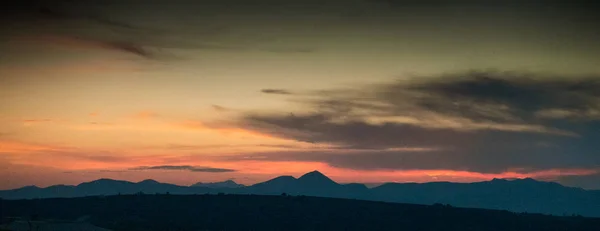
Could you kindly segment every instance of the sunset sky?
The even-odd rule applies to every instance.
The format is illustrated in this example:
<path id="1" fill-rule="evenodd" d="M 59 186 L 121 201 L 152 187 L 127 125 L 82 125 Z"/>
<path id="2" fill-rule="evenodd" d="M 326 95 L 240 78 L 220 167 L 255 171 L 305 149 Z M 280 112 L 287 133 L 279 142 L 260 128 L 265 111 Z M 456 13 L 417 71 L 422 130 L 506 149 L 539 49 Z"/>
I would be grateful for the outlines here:
<path id="1" fill-rule="evenodd" d="M 600 190 L 600 26 L 599 5 L 577 1 L 472 1 L 468 4 L 393 0 L 249 1 L 237 0 L 203 1 L 172 0 L 124 1 L 111 0 L 61 1 L 12 1 L 0 18 L 0 190 L 31 185 L 75 184 L 101 178 L 137 181 L 149 178 L 182 185 L 231 179 L 247 185 L 282 175 L 296 176 L 317 169 L 338 182 L 417 182 L 440 181 L 470 182 L 502 178 L 532 178 Z"/>

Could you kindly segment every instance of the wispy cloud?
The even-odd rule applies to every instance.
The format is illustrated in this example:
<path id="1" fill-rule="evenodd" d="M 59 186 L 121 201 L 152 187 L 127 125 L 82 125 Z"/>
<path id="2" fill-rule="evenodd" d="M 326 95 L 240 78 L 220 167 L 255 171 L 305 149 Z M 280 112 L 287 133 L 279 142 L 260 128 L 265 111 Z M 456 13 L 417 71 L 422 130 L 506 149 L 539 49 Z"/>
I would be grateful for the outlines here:
<path id="1" fill-rule="evenodd" d="M 134 115 L 133 116 L 134 119 L 152 119 L 160 117 L 158 116 L 160 115 L 155 112 L 151 111 L 143 111 L 139 112 Z"/>
<path id="2" fill-rule="evenodd" d="M 234 172 L 237 170 L 231 169 L 221 168 L 203 167 L 199 166 L 181 165 L 161 165 L 159 166 L 143 166 L 132 168 L 129 169 L 132 170 L 182 170 L 194 172 L 202 172 L 219 173 L 230 172 Z"/>
<path id="3" fill-rule="evenodd" d="M 158 31 L 133 25 L 127 22 L 114 20 L 109 16 L 96 12 L 90 11 L 94 6 L 85 6 L 78 3 L 67 3 L 63 1 L 54 1 L 51 3 L 22 3 L 20 6 L 13 9 L 13 14 L 26 17 L 20 19 L 34 23 L 42 22 L 43 25 L 69 25 L 73 27 L 74 23 L 80 24 L 84 24 L 89 28 L 105 28 L 117 31 L 122 35 L 131 35 L 129 36 L 119 36 L 109 40 L 108 37 L 84 35 L 84 33 L 74 33 L 78 29 L 69 30 L 69 33 L 56 33 L 50 34 L 44 33 L 33 36 L 46 41 L 45 42 L 65 45 L 91 48 L 112 50 L 131 54 L 145 58 L 154 58 L 155 54 L 149 50 L 147 44 L 143 43 L 141 39 L 133 39 L 130 37 L 137 37 L 143 34 L 156 34 Z"/>
<path id="4" fill-rule="evenodd" d="M 261 92 L 267 94 L 275 94 L 284 95 L 288 95 L 293 94 L 289 91 L 284 89 L 262 89 Z"/>
<path id="5" fill-rule="evenodd" d="M 43 124 L 51 123 L 56 122 L 55 120 L 51 119 L 25 119 L 21 121 L 24 126 L 29 126 Z"/>
<path id="6" fill-rule="evenodd" d="M 211 105 L 212 109 L 214 109 L 216 111 L 223 112 L 230 111 L 231 109 L 218 105 Z"/>
<path id="7" fill-rule="evenodd" d="M 118 40 L 113 40 L 98 38 L 90 36 L 60 35 L 49 35 L 39 35 L 26 38 L 18 38 L 24 41 L 30 40 L 47 44 L 63 46 L 68 48 L 91 49 L 103 49 L 132 54 L 144 58 L 152 58 L 156 57 L 154 52 L 151 51 L 148 47 L 134 41 Z"/>

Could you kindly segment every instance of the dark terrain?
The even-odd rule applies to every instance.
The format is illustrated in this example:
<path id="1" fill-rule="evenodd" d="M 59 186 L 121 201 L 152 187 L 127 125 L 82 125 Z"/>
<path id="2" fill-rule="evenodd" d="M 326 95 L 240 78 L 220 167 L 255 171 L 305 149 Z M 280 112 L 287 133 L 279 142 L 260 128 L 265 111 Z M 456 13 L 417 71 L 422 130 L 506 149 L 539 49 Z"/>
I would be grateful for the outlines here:
<path id="1" fill-rule="evenodd" d="M 116 230 L 128 231 L 201 230 L 379 230 L 425 230 L 490 231 L 494 230 L 511 231 L 553 230 L 568 231 L 586 230 L 597 231 L 600 227 L 600 219 L 575 216 L 562 217 L 493 210 L 456 208 L 446 205 L 418 205 L 300 196 L 218 195 L 140 195 L 102 196 L 71 198 L 20 200 L 1 200 L 0 205 L 0 214 L 5 222 L 7 217 L 25 217 L 41 219 L 77 220 L 87 216 L 86 221 L 100 227 Z"/>

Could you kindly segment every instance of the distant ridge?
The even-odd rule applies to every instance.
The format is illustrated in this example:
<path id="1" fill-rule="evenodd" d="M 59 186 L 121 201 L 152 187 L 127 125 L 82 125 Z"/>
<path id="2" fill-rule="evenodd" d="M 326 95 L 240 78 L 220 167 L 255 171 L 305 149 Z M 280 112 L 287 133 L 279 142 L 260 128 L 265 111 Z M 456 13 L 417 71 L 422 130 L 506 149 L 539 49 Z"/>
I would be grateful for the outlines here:
<path id="1" fill-rule="evenodd" d="M 135 183 L 121 180 L 103 179 L 82 183 L 76 186 L 56 185 L 44 188 L 29 186 L 17 189 L 0 191 L 0 198 L 7 199 L 19 199 L 73 197 L 143 193 L 148 194 L 215 194 L 219 193 L 238 194 L 279 195 L 283 194 L 356 199 L 390 202 L 421 204 L 448 204 L 458 207 L 465 207 L 506 210 L 517 212 L 539 213 L 557 215 L 571 215 L 576 214 L 585 216 L 600 217 L 600 191 L 590 191 L 579 188 L 566 187 L 554 182 L 544 182 L 529 178 L 523 179 L 494 179 L 490 181 L 471 183 L 432 182 L 428 183 L 385 183 L 376 187 L 368 188 L 363 184 L 354 183 L 350 184 L 339 184 L 318 171 L 312 171 L 297 178 L 290 176 L 280 176 L 267 181 L 248 186 L 241 185 L 231 180 L 222 182 L 204 183 L 197 183 L 191 186 L 182 186 L 158 182 L 150 179 Z"/>
<path id="2" fill-rule="evenodd" d="M 215 182 L 205 183 L 199 182 L 192 185 L 190 186 L 193 187 L 198 187 L 217 188 L 238 188 L 243 187 L 246 185 L 236 183 L 235 181 L 231 180 L 226 180 L 228 181 L 219 182 Z"/>

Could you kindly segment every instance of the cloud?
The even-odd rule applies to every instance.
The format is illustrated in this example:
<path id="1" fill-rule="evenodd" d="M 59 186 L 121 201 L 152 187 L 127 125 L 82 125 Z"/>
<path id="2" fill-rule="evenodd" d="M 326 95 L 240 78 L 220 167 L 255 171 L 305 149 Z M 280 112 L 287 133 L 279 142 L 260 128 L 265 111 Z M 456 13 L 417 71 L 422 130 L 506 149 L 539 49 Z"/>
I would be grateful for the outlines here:
<path id="1" fill-rule="evenodd" d="M 267 94 L 273 94 L 288 95 L 292 94 L 292 93 L 286 90 L 282 89 L 262 89 L 261 92 Z"/>
<path id="2" fill-rule="evenodd" d="M 597 182 L 600 182 L 600 169 L 599 169 L 596 174 L 582 175 L 560 176 L 555 178 L 551 178 L 547 180 L 552 180 L 558 182 L 562 184 L 568 185 L 576 187 L 579 187 L 587 189 L 591 189 L 600 190 L 600 184 Z"/>
<path id="3" fill-rule="evenodd" d="M 550 149 L 531 146 L 500 143 L 496 145 L 492 140 L 484 143 L 477 143 L 461 145 L 453 148 L 424 149 L 408 148 L 404 150 L 366 150 L 322 150 L 276 151 L 242 154 L 221 157 L 220 159 L 226 161 L 242 161 L 246 160 L 275 161 L 286 162 L 290 161 L 307 162 L 319 162 L 328 164 L 329 166 L 346 169 L 371 171 L 380 170 L 388 171 L 403 170 L 443 170 L 466 171 L 485 173 L 500 173 L 510 171 L 521 173 L 528 173 L 553 169 L 597 169 L 600 158 L 594 154 L 593 148 L 584 153 L 573 153 L 563 148 Z"/>
<path id="4" fill-rule="evenodd" d="M 283 48 L 268 48 L 260 49 L 260 50 L 268 52 L 277 53 L 313 53 L 317 51 L 315 49 L 307 48 L 297 48 L 289 47 L 285 47 Z"/>
<path id="5" fill-rule="evenodd" d="M 212 109 L 216 110 L 214 111 L 225 112 L 230 111 L 231 109 L 221 106 L 217 105 L 211 105 Z"/>
<path id="6" fill-rule="evenodd" d="M 164 5 L 162 0 L 154 4 L 141 4 L 130 2 L 125 2 L 113 4 L 102 4 L 98 2 L 48 1 L 37 2 L 25 1 L 15 1 L 3 7 L 4 14 L 0 14 L 0 35 L 4 33 L 15 35 L 23 31 L 36 37 L 50 36 L 61 37 L 67 37 L 72 43 L 85 44 L 89 48 L 111 50 L 135 55 L 142 58 L 157 60 L 180 58 L 165 52 L 164 49 L 225 50 L 240 51 L 252 51 L 276 53 L 313 53 L 315 49 L 291 45 L 274 46 L 267 42 L 278 38 L 267 38 L 264 34 L 254 35 L 254 39 L 241 39 L 237 41 L 228 41 L 231 33 L 236 31 L 233 27 L 238 26 L 237 17 L 220 20 L 219 24 L 203 18 L 199 21 L 194 21 L 199 14 L 205 14 L 209 17 L 214 12 L 218 12 L 224 6 L 231 7 L 227 4 L 171 4 L 174 8 L 155 7 Z M 131 8 L 154 13 L 154 17 L 163 19 L 149 24 L 137 16 L 127 15 Z M 15 23 L 24 24 L 15 31 L 10 27 L 1 27 Z M 55 39 L 48 42 L 56 42 Z M 163 18 L 164 14 L 169 17 Z M 246 38 L 250 36 L 240 36 Z"/>
<path id="7" fill-rule="evenodd" d="M 77 2 L 57 1 L 34 1 L 21 1 L 7 4 L 7 16 L 4 20 L 8 22 L 3 24 L 9 25 L 15 23 L 19 23 L 23 25 L 16 30 L 5 30 L 4 26 L 1 33 L 7 33 L 15 35 L 21 35 L 18 39 L 22 41 L 22 34 L 27 34 L 45 42 L 72 46 L 111 50 L 131 54 L 145 58 L 156 58 L 155 54 L 148 49 L 148 44 L 142 41 L 143 35 L 152 34 L 159 34 L 157 31 L 136 26 L 127 22 L 113 20 L 112 17 L 101 10 L 102 8 L 95 4 L 81 4 Z M 81 29 L 83 28 L 88 29 L 93 28 L 104 30 L 113 30 L 110 34 L 118 34 L 118 36 L 104 36 L 109 33 L 93 35 Z M 70 30 L 61 30 L 66 27 Z"/>
<path id="8" fill-rule="evenodd" d="M 507 72 L 471 72 L 462 74 L 443 76 L 436 80 L 412 83 L 408 86 L 400 84 L 388 86 L 388 91 L 395 92 L 404 91 L 412 94 L 417 105 L 429 110 L 446 114 L 462 116 L 473 119 L 501 121 L 522 120 L 532 121 L 540 111 L 545 110 L 561 111 L 565 113 L 584 115 L 600 110 L 600 76 L 576 77 L 540 76 Z"/>
<path id="9" fill-rule="evenodd" d="M 149 119 L 158 118 L 160 115 L 152 111 L 141 111 L 132 116 L 132 118 L 137 119 Z"/>
<path id="10" fill-rule="evenodd" d="M 142 44 L 132 41 L 113 39 L 107 39 L 88 36 L 80 36 L 60 34 L 53 34 L 47 35 L 36 35 L 29 38 L 19 38 L 22 40 L 32 40 L 37 42 L 41 42 L 53 45 L 61 45 L 70 48 L 100 49 L 110 50 L 119 52 L 132 54 L 141 57 L 150 59 L 151 58 L 156 58 L 155 53 Z"/>
<path id="11" fill-rule="evenodd" d="M 260 156 L 262 160 L 289 161 L 316 161 L 343 168 L 368 170 L 443 169 L 496 173 L 516 169 L 520 171 L 541 171 L 549 169 L 591 169 L 600 165 L 600 157 L 597 153 L 597 145 L 594 140 L 600 139 L 600 119 L 594 112 L 600 108 L 600 76 L 552 76 L 506 72 L 466 72 L 437 76 L 429 76 L 386 83 L 358 86 L 354 88 L 321 90 L 303 94 L 295 94 L 291 101 L 309 106 L 305 112 L 246 113 L 239 118 L 238 125 L 242 128 L 285 139 L 320 144 L 330 144 L 340 147 L 340 152 L 279 152 L 250 155 L 251 159 Z M 427 152 L 401 152 L 384 150 L 419 147 L 436 148 Z M 547 115 L 549 110 L 561 110 L 558 114 L 551 117 Z M 362 148 L 364 152 L 348 152 Z"/>
<path id="12" fill-rule="evenodd" d="M 55 120 L 51 119 L 25 119 L 21 121 L 24 126 L 29 126 L 41 124 L 46 124 L 56 122 Z"/>
<path id="13" fill-rule="evenodd" d="M 123 22 L 112 20 L 108 17 L 104 17 L 100 15 L 87 14 L 80 11 L 74 11 L 72 7 L 66 6 L 64 1 L 55 1 L 54 4 L 48 5 L 29 5 L 28 7 L 30 11 L 37 13 L 41 17 L 47 20 L 78 20 L 87 21 L 98 24 L 122 29 L 140 29 L 140 28 L 130 24 Z"/>
<path id="14" fill-rule="evenodd" d="M 202 167 L 186 165 L 162 165 L 160 166 L 143 166 L 132 168 L 129 169 L 132 170 L 182 170 L 194 172 L 202 172 L 219 173 L 230 172 L 234 172 L 237 170 L 231 169 L 222 168 Z"/>
<path id="15" fill-rule="evenodd" d="M 97 40 L 96 42 L 102 47 L 112 50 L 133 54 L 141 57 L 148 58 L 153 58 L 154 54 L 148 49 L 143 46 L 143 45 L 129 41 L 103 41 Z"/>
<path id="16" fill-rule="evenodd" d="M 335 121 L 336 117 L 328 114 L 320 114 L 316 113 L 307 115 L 247 115 L 242 123 L 248 129 L 278 137 L 313 143 L 330 143 L 355 148 L 386 148 L 435 145 L 450 146 L 463 145 L 485 139 L 496 139 L 506 143 L 513 142 L 520 143 L 521 140 L 528 140 L 534 137 L 552 139 L 556 136 L 568 136 L 564 139 L 571 139 L 568 132 L 564 134 L 560 131 L 556 131 L 542 127 L 515 126 L 498 124 L 483 125 L 473 128 L 458 125 L 454 127 L 442 127 L 445 125 L 435 125 L 439 127 L 431 127 L 418 124 L 411 124 L 388 122 L 374 124 L 356 119 L 342 122 Z"/>

